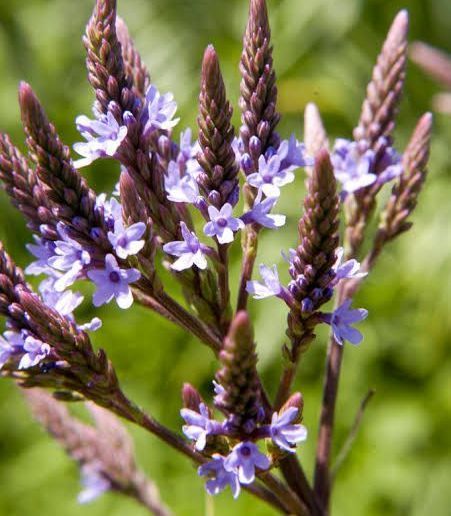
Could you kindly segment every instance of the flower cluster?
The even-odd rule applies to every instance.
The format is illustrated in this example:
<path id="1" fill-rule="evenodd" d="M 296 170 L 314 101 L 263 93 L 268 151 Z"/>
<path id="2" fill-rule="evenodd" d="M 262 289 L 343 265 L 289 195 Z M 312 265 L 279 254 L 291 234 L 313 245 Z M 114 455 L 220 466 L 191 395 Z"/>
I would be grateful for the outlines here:
<path id="1" fill-rule="evenodd" d="M 256 441 L 268 439 L 280 450 L 280 454 L 287 452 L 293 454 L 296 450 L 296 444 L 306 440 L 307 436 L 307 429 L 302 424 L 295 422 L 300 419 L 298 408 L 291 406 L 279 412 L 274 412 L 270 424 L 260 424 L 241 441 L 227 421 L 221 422 L 211 419 L 211 412 L 204 403 L 200 403 L 197 411 L 187 408 L 181 409 L 181 415 L 186 423 L 183 427 L 184 434 L 191 440 L 195 442 L 195 448 L 200 451 L 204 451 L 208 444 L 213 442 L 216 437 L 222 436 L 229 444 L 229 451 L 225 454 L 213 454 L 212 459 L 198 468 L 199 475 L 208 477 L 206 484 L 206 489 L 209 494 L 216 495 L 230 485 L 234 499 L 240 494 L 240 485 L 247 485 L 253 483 L 258 472 L 270 469 L 272 465 L 270 458 L 259 450 Z M 220 394 L 223 390 L 222 386 L 215 382 L 215 392 Z"/>

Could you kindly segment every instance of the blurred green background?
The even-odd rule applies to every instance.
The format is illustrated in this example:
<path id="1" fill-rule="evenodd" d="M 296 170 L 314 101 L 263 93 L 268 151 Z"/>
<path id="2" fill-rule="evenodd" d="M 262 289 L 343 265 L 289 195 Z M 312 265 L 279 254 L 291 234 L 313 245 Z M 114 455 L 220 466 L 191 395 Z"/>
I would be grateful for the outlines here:
<path id="1" fill-rule="evenodd" d="M 414 229 L 389 248 L 358 296 L 357 305 L 369 308 L 371 316 L 361 327 L 365 334 L 363 346 L 346 350 L 337 415 L 336 450 L 343 441 L 362 397 L 371 386 L 378 391 L 366 414 L 353 451 L 341 470 L 335 486 L 333 506 L 335 515 L 450 515 L 451 432 L 451 362 L 448 351 L 451 338 L 450 298 L 451 276 L 451 199 L 451 119 L 437 115 L 429 179 L 414 217 Z M 397 10 L 407 7 L 411 16 L 411 40 L 422 39 L 451 52 L 451 2 L 444 0 L 269 0 L 280 94 L 281 132 L 285 135 L 294 130 L 301 134 L 303 108 L 310 99 L 318 103 L 331 136 L 349 136 L 357 120 L 366 85 L 385 34 Z M 17 83 L 23 78 L 33 85 L 66 143 L 78 141 L 73 121 L 77 114 L 90 112 L 92 93 L 86 79 L 81 37 L 94 0 L 1 0 L 0 5 L 0 126 L 22 146 L 23 139 L 16 100 Z M 246 0 L 122 0 L 118 5 L 159 89 L 174 91 L 182 118 L 181 127 L 194 126 L 200 62 L 204 47 L 212 42 L 218 50 L 230 98 L 236 103 L 239 89 L 238 61 L 247 8 Z M 115 364 L 125 391 L 163 422 L 175 429 L 181 426 L 179 392 L 184 380 L 195 384 L 210 399 L 215 363 L 207 350 L 174 327 L 136 306 L 124 313 L 112 305 L 100 310 L 105 327 L 93 336 L 94 343 L 105 348 Z M 145 511 L 128 500 L 110 493 L 86 507 L 77 506 L 76 495 L 79 489 L 77 467 L 32 420 L 19 392 L 9 380 L 0 381 L 0 515 L 25 516 L 34 514 L 104 516 L 145 515 Z M 178 515 L 202 515 L 206 509 L 204 489 L 191 464 L 140 430 L 132 427 L 139 463 L 158 483 L 164 499 Z M 250 303 L 255 318 L 262 375 L 273 392 L 281 366 L 280 349 L 284 339 L 285 310 L 276 299 Z M 305 395 L 305 421 L 311 436 L 297 451 L 309 474 L 312 470 L 325 349 L 325 333 L 321 333 L 302 363 L 296 386 Z M 283 192 L 280 210 L 288 215 L 288 226 L 277 232 L 263 232 L 259 261 L 281 263 L 280 249 L 294 245 L 304 181 L 300 178 Z M 439 88 L 409 63 L 407 86 L 396 136 L 399 149 L 403 147 L 417 118 L 429 108 L 431 96 Z M 0 197 L 0 238 L 20 265 L 30 260 L 23 245 L 31 239 L 23 220 L 2 193 Z M 273 514 L 264 504 L 244 494 L 235 502 L 228 492 L 215 498 L 211 514 Z M 104 161 L 85 172 L 97 191 L 110 191 L 118 176 L 118 168 Z M 82 321 L 93 315 L 88 300 L 79 316 Z M 235 258 L 232 279 L 238 274 L 238 262 Z"/>

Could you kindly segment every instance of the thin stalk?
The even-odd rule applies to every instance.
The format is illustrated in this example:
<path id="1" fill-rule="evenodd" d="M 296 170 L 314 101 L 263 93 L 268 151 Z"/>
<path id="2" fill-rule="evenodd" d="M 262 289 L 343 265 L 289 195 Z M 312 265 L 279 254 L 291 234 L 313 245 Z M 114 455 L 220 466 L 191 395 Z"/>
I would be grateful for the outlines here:
<path id="1" fill-rule="evenodd" d="M 284 501 L 285 506 L 289 509 L 290 513 L 299 516 L 307 516 L 311 514 L 307 507 L 295 494 L 291 489 L 284 484 L 276 477 L 270 473 L 262 473 L 259 478 L 271 491 Z"/>
<path id="2" fill-rule="evenodd" d="M 231 317 L 230 294 L 228 265 L 228 256 L 229 244 L 224 244 L 222 245 L 218 243 L 218 254 L 219 258 L 218 275 L 218 283 L 220 296 L 221 318 L 222 333 L 226 334 L 229 326 Z"/>

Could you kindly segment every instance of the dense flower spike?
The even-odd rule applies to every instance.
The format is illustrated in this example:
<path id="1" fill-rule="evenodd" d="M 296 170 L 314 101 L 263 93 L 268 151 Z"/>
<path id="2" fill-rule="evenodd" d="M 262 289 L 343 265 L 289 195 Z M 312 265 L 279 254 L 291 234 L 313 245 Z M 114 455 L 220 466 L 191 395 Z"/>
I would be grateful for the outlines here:
<path id="1" fill-rule="evenodd" d="M 242 77 L 240 91 L 241 91 L 240 104 L 242 115 L 242 126 L 240 132 L 244 153 L 251 157 L 252 165 L 247 173 L 257 172 L 259 154 L 264 154 L 269 146 L 277 148 L 279 144 L 279 137 L 275 131 L 281 116 L 276 112 L 277 93 L 275 73 L 273 67 L 272 48 L 270 44 L 271 35 L 266 4 L 265 0 L 251 0 L 250 4 L 248 21 L 243 41 L 243 51 L 240 64 L 240 69 Z M 250 142 L 252 137 L 256 137 L 259 143 L 257 152 L 253 152 Z"/>
<path id="2" fill-rule="evenodd" d="M 198 118 L 200 151 L 197 157 L 198 161 L 202 168 L 202 172 L 196 177 L 203 193 L 212 205 L 219 209 L 228 202 L 233 206 L 237 201 L 238 181 L 237 177 L 239 169 L 232 145 L 234 137 L 234 129 L 231 123 L 232 109 L 226 98 L 225 88 L 220 69 L 217 55 L 215 50 L 210 44 L 205 51 L 202 65 L 201 88 L 199 100 L 199 114 Z"/>
<path id="3" fill-rule="evenodd" d="M 288 335 L 292 342 L 292 348 L 293 358 L 302 351 L 312 338 L 315 322 L 310 315 L 322 305 L 331 298 L 332 293 L 329 285 L 335 274 L 333 268 L 336 261 L 336 249 L 338 245 L 338 215 L 339 203 L 333 169 L 327 151 L 323 150 L 316 156 L 315 168 L 309 181 L 308 194 L 304 201 L 304 213 L 298 224 L 299 236 L 299 245 L 296 250 L 296 255 L 292 259 L 290 265 L 290 274 L 292 279 L 288 287 L 296 302 L 291 309 L 288 318 Z"/>
<path id="4" fill-rule="evenodd" d="M 237 313 L 232 322 L 222 350 L 220 356 L 222 367 L 216 375 L 217 380 L 224 389 L 215 399 L 216 406 L 228 416 L 228 422 L 231 428 L 241 432 L 248 433 L 252 432 L 261 417 L 262 406 L 259 380 L 256 368 L 257 360 L 252 327 L 247 313 L 242 311 Z"/>
<path id="5" fill-rule="evenodd" d="M 55 236 L 55 217 L 52 212 L 49 200 L 45 194 L 43 186 L 40 182 L 35 171 L 29 165 L 27 160 L 13 144 L 8 135 L 0 134 L 0 178 L 6 191 L 12 202 L 26 218 L 28 227 L 33 231 L 39 232 L 41 226 L 45 225 L 47 235 L 51 237 Z"/>
<path id="6" fill-rule="evenodd" d="M 377 176 L 385 171 L 387 156 L 393 154 L 388 150 L 392 144 L 392 134 L 404 84 L 407 59 L 407 46 L 408 16 L 407 11 L 403 10 L 395 17 L 373 71 L 372 79 L 368 86 L 366 99 L 363 104 L 358 127 L 354 131 L 354 139 L 363 145 L 364 150 L 369 149 L 374 152 L 374 172 Z M 357 250 L 363 242 L 365 225 L 375 207 L 375 197 L 384 181 L 377 181 L 371 186 L 362 190 L 355 196 L 355 200 L 349 199 L 347 213 L 348 219 L 346 236 L 349 247 L 349 255 L 355 255 Z"/>
<path id="7" fill-rule="evenodd" d="M 402 166 L 403 172 L 393 189 L 392 194 L 383 213 L 377 237 L 376 236 L 377 247 L 381 246 L 383 242 L 391 240 L 411 227 L 412 223 L 407 221 L 407 219 L 414 209 L 417 203 L 418 196 L 426 179 L 427 169 L 426 167 L 428 162 L 433 119 L 431 113 L 426 113 L 419 121 L 404 152 Z"/>

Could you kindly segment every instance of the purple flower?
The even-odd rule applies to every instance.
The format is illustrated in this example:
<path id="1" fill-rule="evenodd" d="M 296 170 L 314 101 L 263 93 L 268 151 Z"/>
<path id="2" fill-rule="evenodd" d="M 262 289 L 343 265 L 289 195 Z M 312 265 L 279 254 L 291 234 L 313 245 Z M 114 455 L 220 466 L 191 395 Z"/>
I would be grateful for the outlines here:
<path id="1" fill-rule="evenodd" d="M 122 222 L 122 207 L 119 201 L 113 197 L 109 200 L 106 199 L 106 193 L 101 193 L 103 194 L 98 195 L 96 201 L 96 208 L 103 211 L 103 216 L 107 226 L 113 232 L 116 222 Z"/>
<path id="2" fill-rule="evenodd" d="M 337 139 L 331 156 L 331 160 L 334 167 L 335 178 L 342 183 L 344 192 L 351 193 L 370 185 L 376 181 L 377 177 L 374 173 L 374 161 L 375 155 L 373 150 L 361 148 L 364 144 L 344 139 Z"/>
<path id="3" fill-rule="evenodd" d="M 26 274 L 36 275 L 45 274 L 50 274 L 53 272 L 48 263 L 48 259 L 54 255 L 55 244 L 53 242 L 40 238 L 33 234 L 33 239 L 35 240 L 35 244 L 27 244 L 26 247 L 30 253 L 38 259 L 27 266 L 25 270 Z"/>
<path id="4" fill-rule="evenodd" d="M 241 218 L 245 224 L 252 222 L 256 222 L 262 226 L 271 229 L 275 229 L 284 225 L 286 220 L 286 216 L 278 214 L 274 215 L 269 214 L 271 210 L 277 202 L 277 197 L 269 197 L 262 201 L 261 200 L 262 197 L 260 193 L 255 200 L 253 208 L 242 216 Z"/>
<path id="5" fill-rule="evenodd" d="M 174 161 L 170 161 L 168 167 L 167 174 L 164 179 L 165 189 L 166 190 L 168 199 L 173 202 L 177 202 L 194 203 L 199 196 L 199 191 L 197 183 L 194 177 L 190 173 L 185 173 L 182 177 L 180 174 L 180 169 L 179 164 Z"/>
<path id="6" fill-rule="evenodd" d="M 268 197 L 280 197 L 280 187 L 285 185 L 294 181 L 294 174 L 288 169 L 282 169 L 280 157 L 276 154 L 266 159 L 265 156 L 260 156 L 258 162 L 258 172 L 250 174 L 247 178 L 247 182 L 262 192 Z"/>
<path id="7" fill-rule="evenodd" d="M 277 296 L 282 293 L 283 288 L 279 280 L 277 266 L 275 265 L 271 268 L 263 264 L 262 263 L 259 267 L 260 274 L 263 280 L 263 283 L 253 280 L 247 282 L 246 289 L 249 294 L 253 296 L 254 299 L 262 299 L 273 296 Z"/>
<path id="8" fill-rule="evenodd" d="M 225 461 L 223 457 L 218 454 L 213 454 L 213 460 L 204 464 L 198 468 L 198 474 L 201 476 L 206 476 L 211 477 L 206 483 L 206 490 L 211 495 L 215 495 L 222 491 L 229 485 L 232 491 L 233 496 L 236 500 L 240 492 L 240 485 L 237 473 L 234 471 L 229 471 L 225 469 L 224 464 Z"/>
<path id="9" fill-rule="evenodd" d="M 191 128 L 187 128 L 185 131 L 181 132 L 180 139 L 180 151 L 176 161 L 186 172 L 189 175 L 194 179 L 202 172 L 202 168 L 197 160 L 197 154 L 201 149 L 198 141 L 191 145 L 192 133 Z"/>
<path id="10" fill-rule="evenodd" d="M 284 450 L 291 452 L 295 452 L 295 450 L 292 446 L 299 442 L 307 440 L 307 430 L 303 424 L 291 424 L 296 417 L 299 408 L 291 407 L 280 414 L 275 412 L 272 417 L 270 428 L 270 435 L 275 444 Z"/>
<path id="11" fill-rule="evenodd" d="M 32 367 L 36 365 L 49 355 L 51 349 L 49 345 L 29 335 L 25 339 L 23 349 L 26 353 L 22 357 L 19 364 L 18 369 L 26 369 Z"/>
<path id="12" fill-rule="evenodd" d="M 293 260 L 295 257 L 297 253 L 295 249 L 291 248 L 289 248 L 287 253 L 283 250 L 281 251 L 281 255 L 284 261 L 290 265 L 291 265 Z"/>
<path id="13" fill-rule="evenodd" d="M 167 243 L 163 247 L 164 252 L 171 255 L 179 257 L 171 266 L 172 270 L 181 271 L 190 268 L 195 265 L 200 269 L 205 269 L 207 266 L 207 261 L 202 249 L 203 247 L 194 233 L 190 231 L 184 222 L 180 223 L 183 239 L 183 241 L 175 241 Z"/>
<path id="14" fill-rule="evenodd" d="M 98 120 L 92 120 L 83 115 L 77 117 L 76 122 L 77 128 L 82 135 L 87 141 L 74 144 L 73 149 L 83 157 L 73 163 L 76 168 L 80 168 L 89 165 L 95 160 L 102 157 L 113 157 L 116 153 L 127 135 L 128 130 L 126 126 L 118 123 L 111 111 L 108 111 L 106 115 L 100 115 Z"/>
<path id="15" fill-rule="evenodd" d="M 100 496 L 112 487 L 111 483 L 101 472 L 101 471 L 91 464 L 85 464 L 81 470 L 81 481 L 83 486 L 83 490 L 79 494 L 77 498 L 79 504 L 89 503 Z"/>
<path id="16" fill-rule="evenodd" d="M 187 424 L 183 426 L 183 433 L 190 439 L 196 441 L 195 448 L 200 451 L 205 448 L 207 436 L 221 433 L 223 427 L 221 423 L 210 419 L 208 409 L 204 403 L 200 403 L 198 412 L 185 408 L 180 411 L 180 414 Z"/>
<path id="17" fill-rule="evenodd" d="M 224 244 L 232 242 L 234 238 L 234 234 L 233 233 L 244 227 L 243 221 L 232 216 L 232 205 L 226 202 L 219 211 L 215 206 L 208 206 L 208 213 L 211 220 L 204 227 L 204 232 L 206 235 L 211 237 L 216 236 L 220 244 Z"/>
<path id="18" fill-rule="evenodd" d="M 4 365 L 12 356 L 17 355 L 23 352 L 24 339 L 21 334 L 13 331 L 5 331 L 3 335 L 4 336 L 0 336 L 0 370 Z"/>
<path id="19" fill-rule="evenodd" d="M 381 145 L 384 144 L 384 151 L 382 155 L 379 159 L 378 168 L 381 172 L 377 175 L 377 184 L 383 184 L 392 180 L 399 176 L 403 171 L 401 160 L 401 155 L 392 147 L 386 145 L 386 137 L 381 137 Z"/>
<path id="20" fill-rule="evenodd" d="M 277 150 L 277 154 L 281 161 L 281 169 L 294 169 L 299 167 L 312 166 L 314 165 L 314 159 L 307 156 L 305 146 L 303 143 L 298 142 L 294 134 L 292 134 L 289 140 L 283 140 L 280 144 Z"/>
<path id="21" fill-rule="evenodd" d="M 144 223 L 140 222 L 133 224 L 126 228 L 125 229 L 121 219 L 115 222 L 114 228 L 114 232 L 108 232 L 108 238 L 119 258 L 125 259 L 129 256 L 137 254 L 143 247 L 145 243 L 141 238 L 146 230 L 146 226 Z"/>
<path id="22" fill-rule="evenodd" d="M 168 93 L 161 95 L 155 86 L 151 85 L 146 92 L 145 104 L 142 115 L 141 121 L 144 126 L 144 134 L 148 134 L 156 129 L 165 130 L 170 130 L 178 123 L 179 119 L 172 119 L 177 109 L 177 105 L 175 101 L 172 93 Z"/>
<path id="23" fill-rule="evenodd" d="M 141 277 L 141 273 L 136 268 L 124 269 L 120 269 L 116 260 L 112 254 L 108 254 L 105 259 L 105 267 L 103 270 L 97 269 L 91 270 L 87 272 L 87 276 L 95 283 L 97 288 L 93 298 L 93 304 L 97 307 L 110 302 L 114 297 L 120 308 L 125 309 L 129 308 L 133 302 L 133 296 L 129 284 L 133 283 Z"/>
<path id="24" fill-rule="evenodd" d="M 356 279 L 365 277 L 369 273 L 365 272 L 359 272 L 361 268 L 360 264 L 357 260 L 353 259 L 347 261 L 343 263 L 344 251 L 343 247 L 336 248 L 336 262 L 333 267 L 335 273 L 335 277 L 332 284 L 336 285 L 341 279 Z"/>
<path id="25" fill-rule="evenodd" d="M 64 224 L 58 222 L 57 229 L 62 240 L 55 241 L 54 256 L 48 259 L 49 265 L 58 270 L 66 272 L 55 282 L 55 289 L 60 292 L 64 290 L 74 282 L 80 274 L 84 267 L 90 263 L 91 259 L 89 252 L 84 249 L 81 244 L 69 237 Z"/>
<path id="26" fill-rule="evenodd" d="M 359 331 L 350 325 L 364 320 L 368 315 L 368 311 L 365 309 L 350 309 L 352 301 L 348 299 L 331 314 L 324 314 L 323 317 L 324 322 L 331 325 L 334 337 L 338 344 L 342 345 L 344 340 L 356 345 L 362 341 L 363 337 Z"/>
<path id="27" fill-rule="evenodd" d="M 60 315 L 72 317 L 72 312 L 83 302 L 83 297 L 79 292 L 75 293 L 70 290 L 66 290 L 65 292 L 60 292 L 55 289 L 55 283 L 58 278 L 50 277 L 42 281 L 39 286 L 39 290 L 44 303 L 48 306 L 56 310 Z"/>
<path id="28" fill-rule="evenodd" d="M 270 466 L 270 461 L 264 454 L 260 452 L 257 446 L 251 442 L 245 441 L 235 446 L 230 454 L 224 459 L 224 468 L 228 471 L 235 471 L 241 484 L 251 484 L 255 478 L 255 469 L 256 467 L 262 470 L 267 470 Z"/>

